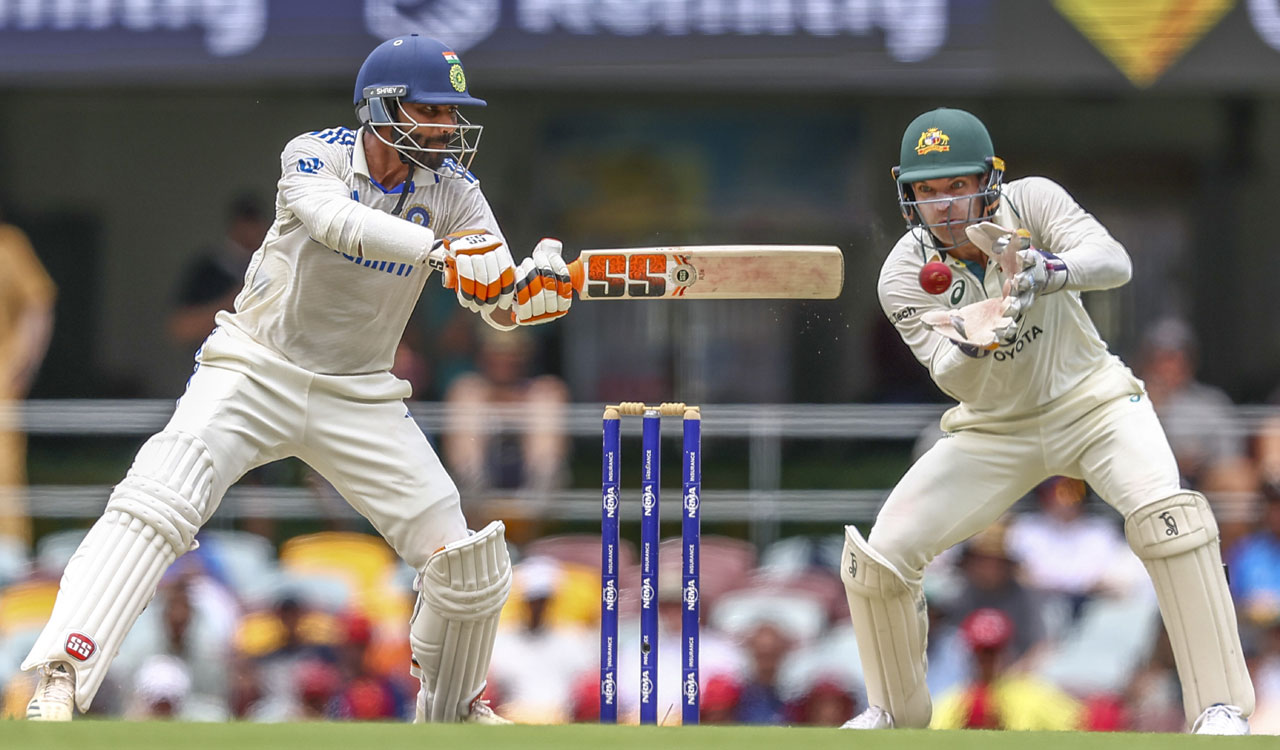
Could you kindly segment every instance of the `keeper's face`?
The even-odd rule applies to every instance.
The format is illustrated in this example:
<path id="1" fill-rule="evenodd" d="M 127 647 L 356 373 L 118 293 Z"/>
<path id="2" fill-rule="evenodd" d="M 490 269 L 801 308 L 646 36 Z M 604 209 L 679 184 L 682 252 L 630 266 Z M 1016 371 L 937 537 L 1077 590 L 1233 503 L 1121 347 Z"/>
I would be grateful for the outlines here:
<path id="1" fill-rule="evenodd" d="M 962 175 L 915 182 L 910 184 L 916 201 L 915 207 L 924 223 L 944 247 L 954 247 L 969 242 L 964 228 L 981 220 L 982 204 L 980 198 L 982 175 Z"/>

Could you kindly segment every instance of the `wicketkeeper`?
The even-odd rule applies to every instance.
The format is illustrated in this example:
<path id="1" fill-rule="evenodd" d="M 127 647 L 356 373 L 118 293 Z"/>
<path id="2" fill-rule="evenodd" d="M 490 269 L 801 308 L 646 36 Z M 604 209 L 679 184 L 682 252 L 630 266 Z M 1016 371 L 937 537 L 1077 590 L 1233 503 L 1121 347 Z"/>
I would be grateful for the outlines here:
<path id="1" fill-rule="evenodd" d="M 1124 517 L 1126 538 L 1151 575 L 1177 665 L 1187 717 L 1196 734 L 1246 734 L 1254 699 L 1220 556 L 1218 527 L 1203 495 L 1181 488 L 1174 457 L 1141 382 L 1104 344 L 1080 300 L 1081 292 L 1115 288 L 1129 281 L 1132 266 L 1124 248 L 1058 184 L 1039 176 L 1004 183 L 1004 167 L 982 122 L 964 110 L 938 109 L 919 116 L 905 130 L 895 175 L 901 209 L 909 227 L 884 262 L 877 288 L 882 308 L 939 388 L 960 403 L 942 417 L 943 437 L 907 471 L 880 511 L 867 541 L 849 525 L 841 567 L 866 680 L 869 708 L 844 726 L 851 728 L 925 727 L 930 723 L 931 703 L 925 680 L 926 619 L 921 573 L 934 556 L 985 528 L 1045 478 L 1056 475 L 1081 478 Z M 919 274 L 926 262 L 944 262 L 952 273 L 951 287 L 936 296 L 922 289 Z"/>
<path id="2" fill-rule="evenodd" d="M 511 572 L 501 521 L 470 533 L 460 509 L 458 491 L 404 405 L 411 386 L 389 373 L 396 347 L 428 276 L 427 255 L 441 239 L 456 270 L 458 301 L 499 329 L 544 322 L 564 316 L 572 302 L 569 275 L 556 240 L 545 240 L 517 268 L 476 178 L 468 170 L 482 127 L 465 121 L 457 108 L 486 104 L 470 95 L 461 61 L 446 45 L 414 34 L 389 40 L 372 51 L 357 74 L 354 97 L 360 128 L 325 128 L 295 137 L 283 150 L 275 222 L 252 259 L 233 312 L 218 313 L 217 326 L 196 356 L 196 369 L 166 428 L 148 440 L 65 570 L 53 614 L 21 668 L 40 670 L 41 679 L 27 709 L 30 720 L 70 720 L 75 706 L 87 711 L 126 634 L 149 601 L 169 564 L 196 546 L 195 535 L 216 509 L 227 488 L 251 468 L 289 456 L 301 458 L 331 482 L 416 571 L 419 596 L 411 620 L 412 671 L 420 677 L 416 721 L 505 723 L 481 701 L 499 613 L 508 595 Z"/>

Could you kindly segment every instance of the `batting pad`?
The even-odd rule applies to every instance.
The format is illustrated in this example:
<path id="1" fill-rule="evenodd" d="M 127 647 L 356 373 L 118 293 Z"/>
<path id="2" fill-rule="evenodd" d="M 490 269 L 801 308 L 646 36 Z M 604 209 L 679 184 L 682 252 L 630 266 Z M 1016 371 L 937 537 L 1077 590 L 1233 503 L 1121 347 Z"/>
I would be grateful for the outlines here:
<path id="1" fill-rule="evenodd" d="M 854 526 L 847 526 L 840 574 L 845 586 L 855 635 L 862 663 L 869 704 L 888 711 L 899 728 L 925 728 L 930 723 L 932 708 L 926 680 L 926 650 L 927 623 L 923 593 L 918 586 L 911 586 L 885 558 L 870 547 Z"/>
<path id="2" fill-rule="evenodd" d="M 142 446 L 126 478 L 113 491 L 105 511 L 78 548 L 65 569 L 53 613 L 21 667 L 25 671 L 53 661 L 64 661 L 74 670 L 76 679 L 76 703 L 82 711 L 87 711 L 124 638 L 154 594 L 160 578 L 177 557 L 195 547 L 194 537 L 211 498 L 212 464 L 207 448 L 195 437 L 179 433 L 159 433 Z"/>
<path id="3" fill-rule="evenodd" d="M 1218 526 L 1203 494 L 1185 491 L 1135 510 L 1125 521 L 1125 534 L 1131 548 L 1142 559 L 1152 579 L 1175 658 L 1188 723 L 1198 717 L 1205 708 L 1218 703 L 1238 706 L 1247 718 L 1255 706 L 1254 693 L 1243 656 L 1236 617 L 1220 557 Z"/>
<path id="4" fill-rule="evenodd" d="M 504 536 L 505 527 L 501 521 L 494 521 L 479 532 L 446 546 L 427 561 L 420 579 L 420 597 L 410 625 L 410 643 L 417 666 L 413 673 L 420 678 L 426 695 L 425 706 L 417 718 L 435 722 L 456 722 L 469 714 L 471 704 L 484 690 L 500 612 L 508 597 L 511 584 L 511 564 Z"/>

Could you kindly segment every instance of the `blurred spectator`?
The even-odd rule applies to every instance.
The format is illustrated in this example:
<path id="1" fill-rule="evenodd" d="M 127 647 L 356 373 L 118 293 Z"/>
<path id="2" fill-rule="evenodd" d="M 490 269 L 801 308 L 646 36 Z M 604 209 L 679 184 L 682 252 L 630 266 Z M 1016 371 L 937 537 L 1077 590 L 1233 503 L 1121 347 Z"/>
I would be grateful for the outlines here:
<path id="1" fill-rule="evenodd" d="M 1269 484 L 1264 489 L 1263 513 L 1256 531 L 1246 536 L 1228 549 L 1225 556 L 1230 572 L 1229 584 L 1238 609 L 1244 617 L 1242 625 L 1270 622 L 1280 617 L 1280 488 Z"/>
<path id="2" fill-rule="evenodd" d="M 704 681 L 700 692 L 699 721 L 704 724 L 731 724 L 736 723 L 742 691 L 741 686 L 731 676 L 719 674 Z"/>
<path id="3" fill-rule="evenodd" d="M 270 618 L 260 624 L 263 632 L 254 635 L 263 642 L 242 646 L 247 652 L 255 654 L 255 670 L 260 683 L 260 693 L 253 702 L 252 719 L 270 721 L 286 721 L 305 715 L 309 709 L 303 700 L 311 700 L 310 710 L 316 707 L 316 669 L 309 667 L 313 690 L 310 696 L 303 696 L 303 667 L 319 662 L 333 666 L 338 662 L 335 646 L 337 636 L 330 618 L 321 613 L 313 612 L 294 596 L 285 595 L 275 606 Z"/>
<path id="4" fill-rule="evenodd" d="M 184 710 L 191 695 L 192 683 L 190 673 L 182 660 L 174 656 L 158 654 L 147 659 L 138 670 L 134 679 L 134 688 L 125 717 L 132 720 L 192 719 Z"/>
<path id="5" fill-rule="evenodd" d="M 1161 626 L 1158 639 L 1147 662 L 1137 671 L 1126 690 L 1125 701 L 1129 710 L 1131 723 L 1128 729 L 1138 732 L 1180 732 L 1186 729 L 1180 682 L 1177 674 L 1172 648 L 1165 630 Z"/>
<path id="6" fill-rule="evenodd" d="M 170 336 L 175 342 L 185 345 L 197 344 L 205 339 L 214 327 L 214 315 L 221 310 L 231 310 L 235 299 L 243 285 L 245 272 L 252 256 L 261 245 L 270 226 L 270 218 L 264 214 L 256 198 L 250 195 L 240 195 L 228 204 L 226 235 L 220 243 L 206 247 L 183 271 L 168 324 Z"/>
<path id="7" fill-rule="evenodd" d="M 986 608 L 999 610 L 1013 622 L 1008 649 L 1001 649 L 1004 655 L 1015 661 L 1028 656 L 1032 648 L 1042 643 L 1045 633 L 1041 599 L 1036 594 L 1020 584 L 1015 575 L 1017 564 L 1009 555 L 1006 545 L 1006 528 L 1001 521 L 971 538 L 963 547 L 960 564 L 963 580 L 960 593 L 956 596 L 951 614 L 954 622 L 963 622 L 971 612 Z"/>
<path id="8" fill-rule="evenodd" d="M 1010 648 L 1015 638 L 1016 624 L 1005 612 L 994 608 L 981 608 L 969 614 L 959 627 L 964 640 L 971 650 L 976 668 L 976 674 L 972 684 L 952 690 L 940 697 L 934 709 L 931 727 L 944 729 L 1072 730 L 1082 727 L 1082 707 L 1078 702 L 1052 685 L 1027 674 L 1018 674 L 1009 670 L 1012 654 Z"/>
<path id="9" fill-rule="evenodd" d="M 342 676 L 338 669 L 330 663 L 316 659 L 305 659 L 297 665 L 296 672 L 298 701 L 296 707 L 296 713 L 285 718 L 298 720 L 319 721 L 327 719 L 334 715 L 334 704 L 341 686 Z"/>
<path id="10" fill-rule="evenodd" d="M 1250 718 L 1251 730 L 1257 734 L 1280 734 L 1280 612 L 1276 612 L 1270 621 L 1257 623 L 1256 649 L 1250 668 L 1255 687 L 1257 706 L 1254 713 Z"/>
<path id="11" fill-rule="evenodd" d="M 741 687 L 737 716 L 739 722 L 747 724 L 779 724 L 785 717 L 785 707 L 779 689 L 779 669 L 784 659 L 796 645 L 781 628 L 770 622 L 762 622 L 753 629 L 744 640 L 744 647 L 748 656 L 748 671 Z"/>
<path id="12" fill-rule="evenodd" d="M 370 649 L 373 639 L 373 626 L 369 618 L 359 612 L 350 612 L 343 616 L 340 624 L 343 638 L 338 647 L 340 689 L 335 696 L 329 714 L 331 718 L 366 720 L 412 719 L 410 696 L 393 680 L 373 669 L 370 656 Z"/>
<path id="13" fill-rule="evenodd" d="M 1011 557 L 1020 566 L 1023 582 L 1038 590 L 1066 597 L 1070 604 L 1073 619 L 1078 616 L 1084 603 L 1104 586 L 1113 560 L 1117 554 L 1128 550 L 1127 542 L 1113 520 L 1084 514 L 1083 507 L 1087 489 L 1082 480 L 1064 477 L 1055 477 L 1043 482 L 1036 490 L 1041 510 L 1016 516 L 1011 522 L 1007 534 L 1007 545 Z"/>
<path id="14" fill-rule="evenodd" d="M 28 393 L 47 350 L 53 325 L 53 309 L 56 287 L 37 257 L 25 234 L 16 227 L 4 223 L 0 215 L 0 312 L 0 536 L 17 542 L 25 547 L 31 543 L 31 528 L 26 506 L 26 439 L 17 420 L 16 406 Z"/>
<path id="15" fill-rule="evenodd" d="M 478 371 L 458 377 L 446 392 L 447 425 L 443 442 L 445 463 L 464 493 L 490 489 L 548 491 L 565 485 L 570 442 L 566 427 L 568 388 L 560 378 L 551 375 L 531 376 L 529 372 L 536 339 L 523 328 L 504 332 L 481 326 Z M 509 406 L 515 424 L 498 433 L 495 428 L 501 427 L 477 416 L 477 408 L 486 406 Z"/>
<path id="16" fill-rule="evenodd" d="M 1177 460 L 1180 473 L 1191 487 L 1207 492 L 1216 489 L 1211 481 L 1213 475 L 1231 474 L 1250 469 L 1245 454 L 1244 433 L 1235 419 L 1233 403 L 1223 391 L 1195 380 L 1197 345 L 1192 329 L 1182 319 L 1166 318 L 1153 325 L 1143 342 L 1139 363 L 1139 372 Z"/>
<path id="17" fill-rule="evenodd" d="M 558 723 L 570 719 L 575 681 L 598 665 L 598 652 L 593 646 L 597 643 L 590 633 L 576 627 L 551 625 L 546 618 L 548 605 L 562 585 L 562 570 L 556 561 L 546 557 L 532 557 L 520 563 L 514 570 L 515 584 L 525 605 L 526 618 L 518 627 L 499 631 L 490 667 L 490 676 L 502 697 L 501 709 L 504 716 L 523 723 Z"/>
<path id="18" fill-rule="evenodd" d="M 856 713 L 857 702 L 853 694 L 834 680 L 820 680 L 801 698 L 793 705 L 788 707 L 787 713 L 792 721 L 799 724 L 813 726 L 839 727 Z"/>
<path id="19" fill-rule="evenodd" d="M 256 661 L 241 655 L 235 655 L 229 666 L 231 676 L 230 681 L 228 699 L 231 717 L 241 720 L 248 720 L 258 717 L 263 708 L 265 693 Z"/>
<path id="20" fill-rule="evenodd" d="M 228 713 L 226 698 L 229 676 L 227 670 L 229 641 L 211 636 L 206 630 L 202 638 L 199 626 L 193 627 L 193 616 L 196 610 L 190 579 L 179 579 L 169 586 L 164 593 L 162 612 L 165 644 L 160 654 L 169 656 L 185 670 L 190 684 L 186 697 L 192 705 L 188 715 L 205 720 L 224 720 Z"/>
<path id="21" fill-rule="evenodd" d="M 1258 466 L 1261 483 L 1274 493 L 1280 493 L 1280 413 L 1266 418 L 1256 438 L 1256 447 Z M 1278 389 L 1269 396 L 1268 403 L 1280 412 L 1280 389 Z"/>

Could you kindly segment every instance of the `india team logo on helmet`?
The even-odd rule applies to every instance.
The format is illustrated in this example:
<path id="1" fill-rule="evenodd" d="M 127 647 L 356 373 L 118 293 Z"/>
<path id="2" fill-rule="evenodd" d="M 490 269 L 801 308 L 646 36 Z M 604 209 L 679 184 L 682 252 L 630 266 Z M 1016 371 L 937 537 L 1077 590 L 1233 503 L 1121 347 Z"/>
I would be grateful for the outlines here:
<path id="1" fill-rule="evenodd" d="M 934 127 L 926 130 L 920 135 L 916 148 L 916 154 L 921 155 L 933 152 L 945 152 L 950 150 L 949 142 L 950 138 L 938 128 Z"/>

